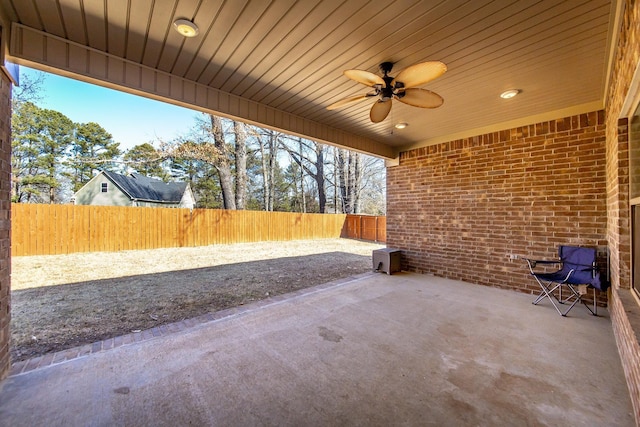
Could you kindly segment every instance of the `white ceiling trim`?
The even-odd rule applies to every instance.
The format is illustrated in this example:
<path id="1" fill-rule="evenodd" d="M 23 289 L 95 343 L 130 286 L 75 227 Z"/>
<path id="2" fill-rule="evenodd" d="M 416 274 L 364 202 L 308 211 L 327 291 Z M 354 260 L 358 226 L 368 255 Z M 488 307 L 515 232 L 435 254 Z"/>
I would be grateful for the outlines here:
<path id="1" fill-rule="evenodd" d="M 397 150 L 380 142 L 333 128 L 262 104 L 161 71 L 19 24 L 13 23 L 8 58 L 16 63 L 40 69 L 95 84 L 205 112 L 211 113 L 292 134 L 321 142 L 354 150 L 388 159 L 397 158 Z"/>

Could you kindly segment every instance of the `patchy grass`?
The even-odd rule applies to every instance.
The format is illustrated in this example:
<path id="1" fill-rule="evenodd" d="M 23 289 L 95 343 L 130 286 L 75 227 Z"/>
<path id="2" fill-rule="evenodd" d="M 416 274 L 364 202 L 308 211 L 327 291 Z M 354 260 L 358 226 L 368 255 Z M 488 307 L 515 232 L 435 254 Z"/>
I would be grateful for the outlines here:
<path id="1" fill-rule="evenodd" d="M 282 242 L 265 242 L 201 247 L 72 254 L 68 255 L 17 257 L 12 258 L 12 291 L 11 352 L 13 361 L 17 361 L 185 319 L 308 287 L 371 270 L 371 251 L 384 246 L 346 239 L 323 240 Z"/>

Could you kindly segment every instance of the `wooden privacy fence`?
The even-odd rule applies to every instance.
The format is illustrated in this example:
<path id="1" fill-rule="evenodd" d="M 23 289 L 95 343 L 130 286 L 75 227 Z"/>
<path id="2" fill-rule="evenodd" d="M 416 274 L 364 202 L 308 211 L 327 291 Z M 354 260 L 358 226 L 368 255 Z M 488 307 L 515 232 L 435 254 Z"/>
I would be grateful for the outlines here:
<path id="1" fill-rule="evenodd" d="M 346 216 L 345 223 L 346 233 L 343 233 L 343 237 L 379 242 L 386 242 L 386 217 L 382 216 L 373 216 L 348 214 Z"/>
<path id="2" fill-rule="evenodd" d="M 261 241 L 277 241 L 347 237 L 366 239 L 372 232 L 348 226 L 351 215 L 337 214 L 308 214 L 281 212 L 215 210 L 203 209 L 178 209 L 34 204 L 12 204 L 11 218 L 12 222 L 12 256 L 64 254 L 78 252 L 110 251 L 198 246 Z"/>

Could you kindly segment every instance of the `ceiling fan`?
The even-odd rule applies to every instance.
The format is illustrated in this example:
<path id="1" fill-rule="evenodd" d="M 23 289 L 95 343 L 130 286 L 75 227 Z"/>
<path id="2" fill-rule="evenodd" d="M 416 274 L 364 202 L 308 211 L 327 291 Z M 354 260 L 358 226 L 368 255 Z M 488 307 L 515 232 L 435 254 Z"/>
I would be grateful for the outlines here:
<path id="1" fill-rule="evenodd" d="M 372 97 L 379 97 L 370 110 L 370 118 L 373 123 L 378 123 L 384 120 L 391 110 L 392 102 L 394 98 L 408 105 L 423 108 L 436 108 L 442 105 L 444 101 L 441 96 L 431 91 L 415 87 L 422 85 L 439 77 L 447 71 L 446 65 L 439 61 L 430 61 L 413 65 L 400 72 L 395 78 L 388 75 L 394 64 L 390 62 L 382 62 L 379 67 L 384 75 L 381 77 L 368 71 L 355 69 L 344 71 L 344 75 L 353 80 L 373 88 L 373 91 L 363 95 L 348 97 L 329 105 L 327 109 L 332 110 Z"/>

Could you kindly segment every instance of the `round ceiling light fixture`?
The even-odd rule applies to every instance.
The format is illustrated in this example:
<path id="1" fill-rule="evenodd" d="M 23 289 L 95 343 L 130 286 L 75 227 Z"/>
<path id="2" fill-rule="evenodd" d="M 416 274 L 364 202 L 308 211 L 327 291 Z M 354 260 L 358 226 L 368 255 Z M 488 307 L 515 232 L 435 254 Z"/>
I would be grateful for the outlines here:
<path id="1" fill-rule="evenodd" d="M 395 126 L 396 129 L 403 129 L 407 127 L 408 125 L 408 123 L 404 122 L 399 122 L 401 123 L 397 123 Z"/>
<path id="2" fill-rule="evenodd" d="M 199 32 L 198 28 L 192 21 L 185 19 L 177 19 L 173 24 L 175 30 L 180 34 L 185 37 L 195 37 Z"/>
<path id="3" fill-rule="evenodd" d="M 520 93 L 521 91 L 518 89 L 510 89 L 512 90 L 508 90 L 500 94 L 500 97 L 504 99 L 510 99 L 514 97 Z"/>

